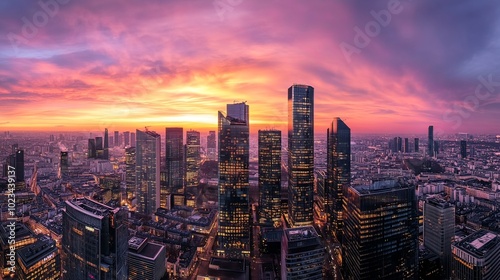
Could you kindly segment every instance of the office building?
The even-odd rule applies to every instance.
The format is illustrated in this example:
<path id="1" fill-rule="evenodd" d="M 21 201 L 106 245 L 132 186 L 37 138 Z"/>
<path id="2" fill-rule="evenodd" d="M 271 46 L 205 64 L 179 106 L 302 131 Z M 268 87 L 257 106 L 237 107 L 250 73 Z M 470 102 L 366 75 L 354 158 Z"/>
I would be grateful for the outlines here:
<path id="1" fill-rule="evenodd" d="M 97 137 L 95 138 L 96 148 L 96 158 L 103 159 L 104 157 L 103 139 L 102 137 Z"/>
<path id="2" fill-rule="evenodd" d="M 344 279 L 348 280 L 355 279 L 416 279 L 418 266 L 418 234 L 417 203 L 415 195 L 415 187 L 401 179 L 379 181 L 367 186 L 352 186 L 347 189 L 344 206 L 344 222 L 342 248 L 342 260 Z"/>
<path id="3" fill-rule="evenodd" d="M 419 152 L 419 138 L 414 138 L 414 152 L 417 153 Z"/>
<path id="4" fill-rule="evenodd" d="M 18 148 L 17 144 L 16 144 L 12 146 L 12 154 L 7 157 L 3 172 L 5 177 L 7 177 L 9 173 L 9 166 L 15 168 L 15 176 L 16 182 L 24 182 L 24 150 Z"/>
<path id="5" fill-rule="evenodd" d="M 186 187 L 194 187 L 198 186 L 198 174 L 200 166 L 201 157 L 200 156 L 200 132 L 192 130 L 186 132 L 186 152 L 185 156 L 186 162 Z"/>
<path id="6" fill-rule="evenodd" d="M 286 280 L 312 280 L 323 279 L 323 268 L 325 260 L 325 250 L 315 229 L 311 226 L 297 228 L 285 229 L 282 237 L 281 250 L 281 279 Z"/>
<path id="7" fill-rule="evenodd" d="M 465 140 L 461 140 L 460 143 L 460 153 L 462 158 L 466 158 L 467 156 L 467 142 Z"/>
<path id="8" fill-rule="evenodd" d="M 11 221 L 2 221 L 0 224 L 0 279 L 9 279 L 7 278 L 11 273 L 10 268 L 15 265 L 15 258 L 18 251 L 24 247 L 37 241 L 37 239 L 34 235 L 32 231 L 23 223 L 17 222 L 13 226 Z M 12 230 L 15 232 L 14 240 L 10 238 Z M 15 242 L 15 248 L 11 248 L 11 246 L 12 240 L 16 241 Z"/>
<path id="9" fill-rule="evenodd" d="M 403 152 L 402 139 L 401 137 L 396 137 L 396 146 L 397 152 Z"/>
<path id="10" fill-rule="evenodd" d="M 129 131 L 125 131 L 124 133 L 123 131 L 123 142 L 125 147 L 129 147 L 130 145 L 130 133 Z"/>
<path id="11" fill-rule="evenodd" d="M 216 155 L 216 143 L 217 141 L 216 136 L 216 132 L 214 131 L 209 131 L 209 133 L 207 137 L 207 155 L 208 159 L 213 161 L 216 160 L 217 160 Z"/>
<path id="12" fill-rule="evenodd" d="M 451 261 L 451 244 L 455 234 L 455 209 L 453 205 L 445 201 L 438 200 L 437 198 L 428 198 L 423 207 L 424 221 L 423 239 L 425 247 L 437 255 L 440 259 L 441 264 L 443 268 L 444 276 L 449 280 Z"/>
<path id="13" fill-rule="evenodd" d="M 404 138 L 404 153 L 410 153 L 409 139 L 408 138 Z"/>
<path id="14" fill-rule="evenodd" d="M 289 176 L 288 189 L 288 220 L 291 226 L 299 226 L 310 225 L 313 223 L 314 161 L 314 88 L 306 85 L 293 85 L 288 90 L 288 172 Z"/>
<path id="15" fill-rule="evenodd" d="M 120 146 L 119 131 L 114 131 L 114 146 L 116 147 Z"/>
<path id="16" fill-rule="evenodd" d="M 63 279 L 68 280 L 81 280 L 94 279 L 98 280 L 109 279 L 127 279 L 127 262 L 128 230 L 125 223 L 127 218 L 127 210 L 124 208 L 113 208 L 87 198 L 80 198 L 66 201 L 66 207 L 63 211 L 63 226 L 62 248 L 64 253 L 63 266 Z"/>
<path id="17" fill-rule="evenodd" d="M 166 246 L 149 242 L 147 238 L 135 237 L 131 237 L 128 242 L 128 280 L 142 280 L 146 279 L 151 280 L 160 280 L 166 273 L 165 261 L 166 255 Z"/>
<path id="18" fill-rule="evenodd" d="M 184 171 L 185 167 L 184 158 L 183 132 L 183 128 L 175 127 L 168 127 L 166 130 L 166 175 L 167 188 L 162 189 L 161 202 L 162 207 L 166 207 L 167 201 L 167 196 L 170 194 L 184 194 Z"/>
<path id="19" fill-rule="evenodd" d="M 136 134 L 132 132 L 130 134 L 130 143 L 132 147 L 135 147 L 136 145 Z"/>
<path id="20" fill-rule="evenodd" d="M 61 276 L 61 262 L 60 255 L 56 246 L 56 242 L 50 238 L 42 235 L 38 239 L 36 242 L 18 250 L 17 255 L 16 273 L 19 280 L 34 280 L 38 279 L 51 280 L 59 280 Z"/>
<path id="21" fill-rule="evenodd" d="M 108 133 L 108 129 L 106 128 L 105 127 L 104 139 L 103 154 L 102 158 L 108 160 L 109 158 L 109 141 L 108 137 L 109 137 Z"/>
<path id="22" fill-rule="evenodd" d="M 126 176 L 126 194 L 125 198 L 129 200 L 130 200 L 135 196 L 136 186 L 136 152 L 136 148 L 134 147 L 128 147 L 125 151 L 125 155 L 126 173 L 125 178 Z"/>
<path id="23" fill-rule="evenodd" d="M 90 158 L 95 158 L 97 157 L 96 150 L 96 143 L 95 139 L 88 139 L 88 146 L 87 157 Z"/>
<path id="24" fill-rule="evenodd" d="M 160 135 L 155 132 L 146 130 L 146 131 L 135 130 L 137 139 L 136 145 L 136 182 L 137 212 L 147 215 L 153 215 L 160 206 L 160 160 L 161 153 L 160 148 L 161 142 Z"/>
<path id="25" fill-rule="evenodd" d="M 349 187 L 351 174 L 350 170 L 351 166 L 350 162 L 351 154 L 351 132 L 349 127 L 339 118 L 334 118 L 330 128 L 327 131 L 327 176 L 325 192 L 326 202 L 326 206 L 327 226 L 328 232 L 340 242 L 342 241 L 343 213 L 343 208 L 344 190 Z"/>
<path id="26" fill-rule="evenodd" d="M 428 129 L 428 145 L 427 154 L 429 157 L 433 157 L 434 155 L 434 139 L 433 130 L 433 126 L 429 126 Z"/>
<path id="27" fill-rule="evenodd" d="M 68 176 L 69 174 L 69 156 L 68 151 L 61 151 L 60 153 L 60 157 L 59 172 L 60 176 L 58 177 Z"/>
<path id="28" fill-rule="evenodd" d="M 247 125 L 249 125 L 249 105 L 246 104 L 246 102 L 239 102 L 241 103 L 227 104 L 227 116 L 230 117 L 247 122 Z"/>
<path id="29" fill-rule="evenodd" d="M 250 236 L 249 187 L 249 127 L 246 121 L 226 116 L 219 112 L 218 115 L 219 163 L 218 161 L 219 173 L 218 198 L 219 206 L 218 234 L 217 239 L 218 246 L 217 251 L 218 256 L 234 258 L 248 257 L 250 253 Z"/>
<path id="30" fill-rule="evenodd" d="M 281 131 L 275 130 L 259 130 L 258 135 L 258 166 L 259 206 L 259 223 L 263 225 L 270 226 L 278 225 L 280 223 L 281 215 Z"/>
<path id="31" fill-rule="evenodd" d="M 500 279 L 500 237 L 495 233 L 482 229 L 468 236 L 462 240 L 452 245 L 452 279 L 469 280 L 495 280 Z"/>

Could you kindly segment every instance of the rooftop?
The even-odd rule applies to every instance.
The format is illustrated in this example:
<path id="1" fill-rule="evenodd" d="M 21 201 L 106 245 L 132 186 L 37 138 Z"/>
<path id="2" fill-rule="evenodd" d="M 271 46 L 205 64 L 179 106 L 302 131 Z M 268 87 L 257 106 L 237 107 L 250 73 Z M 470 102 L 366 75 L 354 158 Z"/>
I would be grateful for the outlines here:
<path id="1" fill-rule="evenodd" d="M 351 187 L 360 195 L 366 195 L 383 193 L 392 191 L 396 189 L 404 189 L 409 187 L 410 185 L 404 181 L 402 180 L 390 179 L 392 180 L 383 180 L 374 182 L 370 185 L 363 185 Z"/>
<path id="2" fill-rule="evenodd" d="M 46 258 L 53 258 L 57 253 L 57 248 L 55 245 L 55 241 L 50 238 L 46 236 L 41 236 L 38 241 L 21 249 L 19 249 L 18 253 L 19 257 L 26 267 L 28 268 L 34 265 L 40 261 Z"/>
<path id="3" fill-rule="evenodd" d="M 101 218 L 110 213 L 111 212 L 115 212 L 115 208 L 113 208 L 104 204 L 97 202 L 88 198 L 77 198 L 79 199 L 75 199 L 66 201 L 67 204 L 71 205 L 76 208 L 78 208 Z"/>
<path id="4" fill-rule="evenodd" d="M 308 227 L 294 228 L 285 230 L 285 232 L 286 236 L 289 241 L 295 241 L 309 239 L 318 237 L 318 235 L 315 229 L 311 226 L 306 226 Z"/>
<path id="5" fill-rule="evenodd" d="M 490 250 L 499 245 L 500 241 L 500 237 L 496 234 L 492 232 L 485 230 L 480 230 L 468 236 L 459 242 L 454 245 L 456 247 L 471 254 L 472 255 L 478 258 L 483 258 L 488 254 Z"/>

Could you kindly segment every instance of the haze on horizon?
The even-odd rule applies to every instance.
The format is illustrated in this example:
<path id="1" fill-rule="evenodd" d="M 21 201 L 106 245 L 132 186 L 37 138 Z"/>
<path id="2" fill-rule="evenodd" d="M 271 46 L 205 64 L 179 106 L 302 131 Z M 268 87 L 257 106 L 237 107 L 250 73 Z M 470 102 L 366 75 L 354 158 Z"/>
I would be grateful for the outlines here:
<path id="1" fill-rule="evenodd" d="M 248 101 L 251 130 L 270 128 L 287 129 L 287 89 L 295 82 L 315 87 L 315 135 L 324 132 L 334 117 L 342 117 L 355 133 L 384 133 L 425 134 L 428 124 L 450 133 L 500 133 L 497 123 L 500 118 L 500 4 L 496 1 L 368 1 L 288 1 L 200 1 L 96 1 L 42 0 L 46 7 L 32 0 L 0 2 L 0 130 L 20 131 L 33 130 L 89 131 L 142 129 L 146 126 L 161 132 L 167 125 L 204 130 L 216 129 L 218 110 L 235 101 Z"/>

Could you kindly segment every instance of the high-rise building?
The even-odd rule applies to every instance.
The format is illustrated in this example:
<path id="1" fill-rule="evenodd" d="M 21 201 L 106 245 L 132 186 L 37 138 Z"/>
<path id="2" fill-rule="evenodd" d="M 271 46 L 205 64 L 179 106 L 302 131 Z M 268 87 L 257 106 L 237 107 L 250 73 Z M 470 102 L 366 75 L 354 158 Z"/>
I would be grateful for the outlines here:
<path id="1" fill-rule="evenodd" d="M 60 177 L 69 175 L 69 158 L 68 151 L 61 151 L 60 154 L 60 158 L 59 171 Z"/>
<path id="2" fill-rule="evenodd" d="M 95 158 L 97 157 L 96 150 L 96 144 L 95 139 L 88 139 L 88 148 L 87 157 L 90 158 Z"/>
<path id="3" fill-rule="evenodd" d="M 20 149 L 18 149 L 17 144 L 12 146 L 12 153 L 11 155 L 7 157 L 3 172 L 5 177 L 7 177 L 9 173 L 9 166 L 15 168 L 15 176 L 16 182 L 24 182 L 24 150 Z"/>
<path id="4" fill-rule="evenodd" d="M 103 159 L 104 157 L 103 139 L 103 137 L 97 137 L 95 138 L 96 148 L 96 158 Z"/>
<path id="5" fill-rule="evenodd" d="M 132 132 L 131 131 L 130 138 L 130 143 L 132 147 L 135 147 L 136 145 L 136 134 Z"/>
<path id="6" fill-rule="evenodd" d="M 461 140 L 460 143 L 460 153 L 462 158 L 466 158 L 467 156 L 467 141 L 463 140 Z"/>
<path id="7" fill-rule="evenodd" d="M 404 138 L 404 153 L 410 153 L 409 138 Z"/>
<path id="8" fill-rule="evenodd" d="M 209 133 L 207 137 L 207 156 L 209 160 L 217 160 L 216 155 L 216 135 L 215 131 L 209 131 Z"/>
<path id="9" fill-rule="evenodd" d="M 439 141 L 435 140 L 434 143 L 434 155 L 436 156 L 438 155 L 440 150 L 439 147 L 440 149 Z"/>
<path id="10" fill-rule="evenodd" d="M 419 152 L 419 138 L 414 138 L 414 152 L 417 153 Z"/>
<path id="11" fill-rule="evenodd" d="M 177 127 L 168 127 L 166 130 L 166 166 L 167 178 L 166 176 L 167 188 L 162 189 L 161 202 L 162 207 L 166 207 L 167 203 L 167 196 L 170 194 L 184 194 L 184 157 L 183 134 L 183 128 Z"/>
<path id="12" fill-rule="evenodd" d="M 109 129 L 105 128 L 104 138 L 103 155 L 103 159 L 109 159 L 109 153 L 108 130 Z"/>
<path id="13" fill-rule="evenodd" d="M 418 234 L 417 203 L 415 195 L 415 187 L 401 179 L 393 180 L 378 181 L 368 186 L 352 186 L 347 189 L 344 206 L 344 222 L 342 248 L 342 262 L 345 280 L 358 279 L 416 279 L 418 266 Z"/>
<path id="14" fill-rule="evenodd" d="M 160 280 L 166 273 L 165 261 L 166 257 L 166 246 L 150 242 L 145 238 L 133 237 L 128 240 L 128 279 L 131 280 L 144 280 L 142 279 Z"/>
<path id="15" fill-rule="evenodd" d="M 137 139 L 136 154 L 136 183 L 137 211 L 142 214 L 153 215 L 160 206 L 160 172 L 161 142 L 160 135 L 155 132 L 146 130 L 144 131 L 136 130 Z"/>
<path id="16" fill-rule="evenodd" d="M 108 279 L 127 279 L 127 261 L 128 231 L 126 223 L 127 215 L 127 210 L 124 208 L 113 208 L 87 198 L 79 198 L 66 201 L 66 207 L 63 211 L 63 227 L 62 248 L 64 253 L 63 264 L 63 279 L 67 280 Z"/>
<path id="17" fill-rule="evenodd" d="M 289 176 L 288 189 L 288 220 L 292 226 L 298 226 L 311 225 L 313 221 L 314 161 L 314 88 L 306 85 L 293 85 L 288 90 L 288 172 Z"/>
<path id="18" fill-rule="evenodd" d="M 61 262 L 60 255 L 56 246 L 56 242 L 50 238 L 42 235 L 38 239 L 36 242 L 23 248 L 18 250 L 18 255 L 16 267 L 17 277 L 16 279 L 23 280 L 45 279 L 50 280 L 56 280 L 60 279 L 61 273 Z"/>
<path id="19" fill-rule="evenodd" d="M 396 140 L 397 152 L 403 152 L 402 145 L 402 138 L 400 137 L 396 137 Z"/>
<path id="20" fill-rule="evenodd" d="M 218 116 L 219 162 L 218 160 L 219 174 L 218 196 L 219 206 L 218 234 L 217 239 L 218 245 L 217 254 L 220 256 L 236 258 L 243 257 L 248 257 L 250 253 L 250 231 L 249 194 L 249 127 L 246 121 L 225 116 L 219 111 Z"/>
<path id="21" fill-rule="evenodd" d="M 259 130 L 258 135 L 258 172 L 259 176 L 258 180 L 259 192 L 259 223 L 268 226 L 278 225 L 281 218 L 281 131 L 275 130 Z"/>
<path id="22" fill-rule="evenodd" d="M 114 137 L 112 136 L 109 137 L 109 142 L 112 148 L 113 146 L 114 148 L 114 142 L 115 144 L 114 139 Z"/>
<path id="23" fill-rule="evenodd" d="M 327 228 L 340 243 L 342 240 L 343 216 L 343 209 L 344 191 L 351 184 L 350 176 L 351 140 L 351 132 L 349 127 L 339 118 L 334 118 L 330 128 L 327 131 L 327 176 L 325 192 L 326 202 Z"/>
<path id="24" fill-rule="evenodd" d="M 186 187 L 193 187 L 198 186 L 198 174 L 200 166 L 201 157 L 200 156 L 200 132 L 192 130 L 186 132 Z"/>
<path id="25" fill-rule="evenodd" d="M 433 130 L 433 126 L 429 126 L 428 129 L 428 145 L 427 154 L 429 157 L 433 157 L 434 155 L 434 139 Z"/>
<path id="26" fill-rule="evenodd" d="M 236 119 L 240 120 L 245 121 L 249 124 L 249 105 L 246 104 L 246 102 L 239 102 L 241 103 L 227 104 L 227 116 Z"/>
<path id="27" fill-rule="evenodd" d="M 125 147 L 131 146 L 130 145 L 130 133 L 129 131 L 125 131 L 124 133 L 123 131 L 123 140 L 124 138 L 123 142 Z"/>
<path id="28" fill-rule="evenodd" d="M 315 229 L 311 226 L 297 228 L 285 229 L 282 236 L 281 251 L 281 279 L 286 280 L 307 280 L 324 279 L 323 274 L 323 268 L 325 260 L 325 250 Z"/>
<path id="29" fill-rule="evenodd" d="M 136 189 L 136 148 L 134 147 L 128 147 L 125 151 L 126 176 L 126 199 L 131 200 L 134 196 Z"/>
<path id="30" fill-rule="evenodd" d="M 452 279 L 469 280 L 495 280 L 500 279 L 500 236 L 490 231 L 482 229 L 468 236 L 462 240 L 452 245 Z"/>
<path id="31" fill-rule="evenodd" d="M 445 278 L 449 279 L 450 275 L 451 257 L 451 244 L 455 234 L 455 210 L 453 205 L 447 202 L 438 200 L 437 198 L 428 198 L 423 207 L 424 221 L 423 238 L 425 247 L 434 253 L 440 258 Z"/>
<path id="32" fill-rule="evenodd" d="M 116 147 L 120 146 L 119 135 L 119 131 L 114 131 L 114 146 Z"/>

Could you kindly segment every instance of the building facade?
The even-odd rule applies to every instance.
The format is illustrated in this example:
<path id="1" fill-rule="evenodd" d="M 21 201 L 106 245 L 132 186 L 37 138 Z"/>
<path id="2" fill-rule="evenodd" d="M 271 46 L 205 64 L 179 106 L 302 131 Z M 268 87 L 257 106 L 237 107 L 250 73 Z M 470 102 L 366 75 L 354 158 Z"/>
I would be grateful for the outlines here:
<path id="1" fill-rule="evenodd" d="M 155 280 L 160 280 L 165 275 L 166 271 L 165 261 L 166 257 L 166 246 L 149 242 L 147 238 L 133 237 L 129 239 L 128 245 L 128 280 L 142 280 L 146 279 Z"/>
<path id="2" fill-rule="evenodd" d="M 136 182 L 137 212 L 147 215 L 153 215 L 160 206 L 160 161 L 161 154 L 160 150 L 161 142 L 160 135 L 152 131 L 144 131 L 136 130 L 137 139 L 136 146 Z"/>
<path id="3" fill-rule="evenodd" d="M 17 266 L 16 270 L 17 278 L 15 279 L 24 280 L 36 280 L 40 279 L 53 280 L 58 280 L 61 276 L 61 262 L 60 255 L 56 246 L 56 242 L 47 236 L 40 236 L 36 242 L 23 248 L 18 251 Z"/>
<path id="4" fill-rule="evenodd" d="M 186 160 L 186 187 L 194 187 L 198 186 L 198 173 L 199 171 L 201 158 L 200 153 L 200 132 L 192 130 L 186 132 L 186 152 L 185 156 Z"/>

